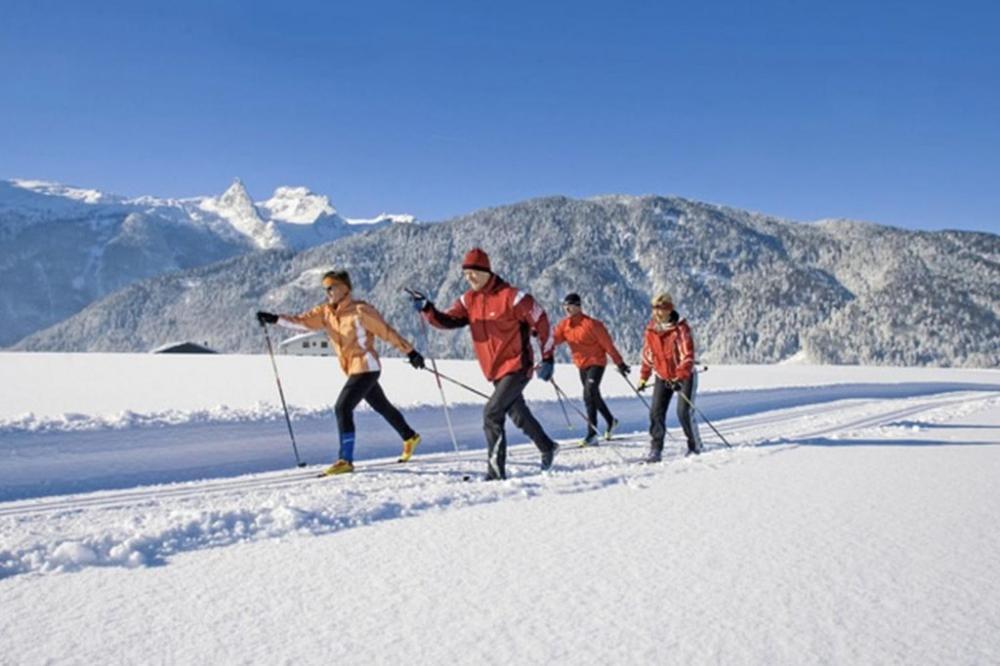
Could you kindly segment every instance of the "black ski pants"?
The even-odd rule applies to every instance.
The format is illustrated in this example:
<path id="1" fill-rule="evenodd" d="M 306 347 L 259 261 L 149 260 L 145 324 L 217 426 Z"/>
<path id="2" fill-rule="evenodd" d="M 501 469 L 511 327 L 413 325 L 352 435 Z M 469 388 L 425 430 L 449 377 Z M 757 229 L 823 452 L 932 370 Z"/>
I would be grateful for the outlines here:
<path id="1" fill-rule="evenodd" d="M 587 436 L 589 438 L 596 434 L 597 416 L 598 411 L 610 427 L 614 418 L 602 397 L 600 391 L 600 386 L 605 370 L 604 366 L 594 365 L 579 369 L 580 378 L 583 386 L 583 396 L 586 408 L 588 421 Z"/>
<path id="2" fill-rule="evenodd" d="M 403 440 L 408 439 L 416 434 L 408 424 L 399 410 L 389 402 L 378 382 L 380 371 L 374 371 L 349 376 L 337 399 L 335 413 L 342 440 L 345 433 L 355 433 L 353 411 L 363 399 L 393 427 Z"/>
<path id="3" fill-rule="evenodd" d="M 650 426 L 651 448 L 662 451 L 666 432 L 666 416 L 670 402 L 674 392 L 668 383 L 657 377 L 655 382 L 650 410 Z M 687 400 L 678 396 L 676 413 L 687 440 L 688 452 L 701 452 L 701 442 L 696 423 L 693 418 L 691 406 L 694 402 L 697 382 L 697 374 L 682 382 L 680 389 Z"/>
<path id="4" fill-rule="evenodd" d="M 514 424 L 529 437 L 540 451 L 544 453 L 556 449 L 556 443 L 546 434 L 537 420 L 530 411 L 522 395 L 531 377 L 530 371 L 519 371 L 505 376 L 494 382 L 495 389 L 484 408 L 484 428 L 488 453 L 488 464 L 487 479 L 506 479 L 505 469 L 507 445 L 505 430 L 505 418 L 509 415 Z"/>

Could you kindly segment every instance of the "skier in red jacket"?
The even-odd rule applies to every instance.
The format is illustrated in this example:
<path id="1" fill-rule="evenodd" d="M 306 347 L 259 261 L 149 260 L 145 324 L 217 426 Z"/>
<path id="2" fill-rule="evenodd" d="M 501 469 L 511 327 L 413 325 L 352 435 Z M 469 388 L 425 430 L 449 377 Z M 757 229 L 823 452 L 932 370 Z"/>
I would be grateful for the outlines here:
<path id="1" fill-rule="evenodd" d="M 550 469 L 558 446 L 544 431 L 527 406 L 522 394 L 531 377 L 533 368 L 533 353 L 530 341 L 532 331 L 537 335 L 543 357 L 536 376 L 545 381 L 551 380 L 554 366 L 553 355 L 554 348 L 546 313 L 530 295 L 510 285 L 492 272 L 489 257 L 481 248 L 474 248 L 465 255 L 462 265 L 463 274 L 470 288 L 445 311 L 439 311 L 424 295 L 414 295 L 414 305 L 434 328 L 451 329 L 469 326 L 475 352 L 485 377 L 496 387 L 484 409 L 484 428 L 488 450 L 487 480 L 506 479 L 505 465 L 507 445 L 504 424 L 507 415 L 535 444 L 541 452 L 541 466 L 543 470 Z"/>
<path id="2" fill-rule="evenodd" d="M 659 462 L 662 458 L 662 450 L 664 445 L 666 413 L 673 393 L 680 392 L 688 399 L 678 398 L 676 414 L 687 439 L 688 454 L 699 454 L 702 449 L 699 433 L 691 413 L 697 381 L 694 371 L 694 346 L 690 328 L 686 321 L 680 318 L 674 307 L 672 295 L 664 291 L 652 299 L 653 314 L 645 329 L 639 390 L 644 390 L 654 369 L 656 375 L 652 404 L 650 410 L 650 430 L 651 442 L 647 462 Z"/>
<path id="3" fill-rule="evenodd" d="M 600 393 L 600 386 L 606 366 L 606 357 L 610 356 L 621 374 L 627 377 L 629 369 L 613 342 L 603 322 L 588 316 L 582 312 L 581 297 L 576 293 L 569 293 L 562 302 L 567 316 L 556 325 L 554 333 L 555 347 L 566 341 L 570 348 L 574 364 L 578 368 L 583 388 L 588 421 L 586 437 L 581 441 L 580 446 L 591 446 L 599 444 L 596 427 L 598 410 L 607 423 L 604 439 L 610 439 L 614 428 L 618 422 L 611 413 Z"/>

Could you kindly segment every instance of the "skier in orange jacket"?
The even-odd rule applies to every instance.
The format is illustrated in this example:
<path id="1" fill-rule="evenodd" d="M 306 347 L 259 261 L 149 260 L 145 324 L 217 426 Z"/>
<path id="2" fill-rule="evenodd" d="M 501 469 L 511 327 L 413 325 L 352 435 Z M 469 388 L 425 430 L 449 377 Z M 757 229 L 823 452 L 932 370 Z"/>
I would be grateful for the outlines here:
<path id="1" fill-rule="evenodd" d="M 618 423 L 603 400 L 599 388 L 605 371 L 607 355 L 611 357 L 621 375 L 627 376 L 630 370 L 615 346 L 603 322 L 583 314 L 580 294 L 570 293 L 563 299 L 563 306 L 567 316 L 556 325 L 554 332 L 555 346 L 566 342 L 571 350 L 573 362 L 578 369 L 583 388 L 588 421 L 586 437 L 580 442 L 580 446 L 590 446 L 598 444 L 597 425 L 597 412 L 601 413 L 607 424 L 605 439 L 609 439 Z"/>
<path id="2" fill-rule="evenodd" d="M 335 408 L 340 440 L 338 460 L 323 473 L 328 474 L 352 473 L 355 438 L 354 410 L 363 399 L 394 428 L 403 440 L 403 449 L 399 462 L 408 462 L 421 437 L 413 431 L 397 408 L 390 403 L 378 382 L 381 366 L 375 347 L 375 337 L 382 338 L 404 353 L 413 367 L 424 368 L 424 359 L 407 340 L 386 323 L 376 309 L 366 302 L 352 299 L 350 277 L 346 271 L 329 271 L 322 277 L 322 285 L 326 293 L 327 301 L 299 315 L 277 314 L 258 312 L 257 317 L 261 324 L 277 324 L 299 330 L 325 330 L 336 351 L 341 367 L 348 379 L 338 397 Z"/>

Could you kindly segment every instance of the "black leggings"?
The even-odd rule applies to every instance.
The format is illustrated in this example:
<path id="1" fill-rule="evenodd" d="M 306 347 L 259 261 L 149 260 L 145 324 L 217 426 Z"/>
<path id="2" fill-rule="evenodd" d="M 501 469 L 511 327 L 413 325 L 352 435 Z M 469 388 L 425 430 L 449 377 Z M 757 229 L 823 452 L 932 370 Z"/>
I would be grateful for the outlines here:
<path id="1" fill-rule="evenodd" d="M 662 451 L 666 432 L 666 414 L 674 391 L 658 376 L 655 381 L 652 404 L 650 410 L 650 426 L 651 448 Z M 693 416 L 691 406 L 694 402 L 697 383 L 697 374 L 681 382 L 681 390 L 686 399 L 678 397 L 676 412 L 677 416 L 685 435 L 689 452 L 701 451 L 701 441 L 696 422 Z"/>
<path id="2" fill-rule="evenodd" d="M 505 467 L 507 446 L 505 430 L 505 421 L 507 416 L 529 437 L 542 453 L 556 449 L 556 444 L 545 432 L 526 404 L 522 394 L 531 377 L 530 372 L 519 371 L 505 376 L 493 383 L 495 388 L 484 408 L 484 430 L 486 438 L 488 455 L 487 479 L 506 479 Z"/>
<path id="3" fill-rule="evenodd" d="M 604 366 L 594 365 L 579 369 L 580 378 L 583 386 L 583 395 L 587 413 L 588 423 L 587 434 L 588 438 L 596 434 L 597 416 L 598 410 L 610 428 L 614 418 L 602 397 L 600 391 L 600 386 L 605 370 Z"/>
<path id="4" fill-rule="evenodd" d="M 335 408 L 336 417 L 341 438 L 347 433 L 355 433 L 355 426 L 353 412 L 363 398 L 366 402 L 389 423 L 405 441 L 416 434 L 408 424 L 399 410 L 390 403 L 378 382 L 380 371 L 373 371 L 350 376 L 339 394 Z"/>

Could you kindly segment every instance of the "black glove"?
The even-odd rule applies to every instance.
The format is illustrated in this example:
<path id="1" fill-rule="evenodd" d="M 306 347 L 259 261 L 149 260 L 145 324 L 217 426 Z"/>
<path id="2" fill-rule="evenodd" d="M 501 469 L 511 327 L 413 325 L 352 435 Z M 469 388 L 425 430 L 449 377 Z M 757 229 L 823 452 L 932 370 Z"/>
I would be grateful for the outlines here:
<path id="1" fill-rule="evenodd" d="M 646 379 L 640 379 L 639 383 L 636 389 L 636 390 L 640 392 L 645 390 L 648 386 L 648 380 Z"/>
<path id="2" fill-rule="evenodd" d="M 543 359 L 536 371 L 536 376 L 540 379 L 547 382 L 552 379 L 554 368 L 554 363 L 553 359 L 549 358 L 547 359 Z"/>
<path id="3" fill-rule="evenodd" d="M 262 326 L 266 324 L 274 324 L 278 322 L 279 316 L 275 314 L 263 311 L 259 311 L 255 314 L 258 321 Z"/>
<path id="4" fill-rule="evenodd" d="M 683 383 L 680 381 L 675 380 L 667 382 L 672 391 L 676 392 L 680 392 L 683 387 Z"/>
<path id="5" fill-rule="evenodd" d="M 617 369 L 623 376 L 627 377 L 630 372 L 630 368 L 626 363 L 622 362 L 623 363 L 618 364 Z"/>
<path id="6" fill-rule="evenodd" d="M 415 349 L 410 351 L 407 355 L 409 362 L 414 368 L 419 369 L 425 369 L 425 364 L 424 357 Z"/>

